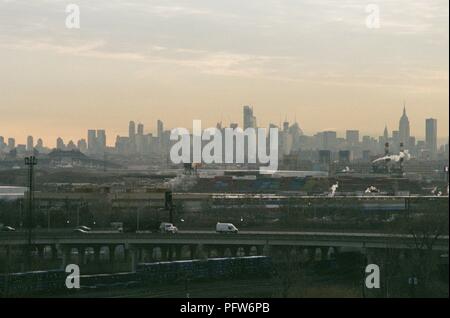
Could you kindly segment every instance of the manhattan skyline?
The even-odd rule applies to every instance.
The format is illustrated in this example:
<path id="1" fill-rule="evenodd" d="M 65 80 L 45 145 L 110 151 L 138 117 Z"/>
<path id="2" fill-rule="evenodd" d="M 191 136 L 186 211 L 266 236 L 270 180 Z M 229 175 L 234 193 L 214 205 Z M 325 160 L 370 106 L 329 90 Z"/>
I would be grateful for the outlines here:
<path id="1" fill-rule="evenodd" d="M 2 136 L 14 136 L 20 144 L 30 135 L 44 139 L 49 146 L 53 146 L 57 137 L 75 140 L 84 135 L 87 128 L 101 128 L 108 132 L 108 145 L 113 144 L 115 135 L 126 135 L 128 120 L 143 122 L 147 132 L 156 132 L 156 119 L 162 119 L 168 127 L 191 127 L 193 119 L 201 119 L 208 128 L 220 121 L 226 124 L 236 122 L 241 125 L 241 106 L 248 104 L 257 108 L 258 125 L 266 127 L 271 123 L 297 120 L 305 134 L 311 135 L 318 131 L 333 130 L 342 136 L 346 129 L 359 129 L 363 135 L 379 136 L 387 124 L 390 132 L 398 127 L 398 120 L 405 100 L 411 125 L 411 134 L 424 139 L 425 118 L 437 118 L 439 143 L 448 139 L 448 3 L 444 1 L 378 1 L 380 12 L 380 28 L 372 29 L 366 26 L 366 4 L 355 1 L 228 1 L 224 3 L 200 0 L 194 1 L 153 1 L 145 3 L 137 1 L 76 1 L 80 8 L 81 29 L 66 29 L 65 1 L 0 1 L 0 84 L 3 89 L 0 95 L 0 126 Z"/>

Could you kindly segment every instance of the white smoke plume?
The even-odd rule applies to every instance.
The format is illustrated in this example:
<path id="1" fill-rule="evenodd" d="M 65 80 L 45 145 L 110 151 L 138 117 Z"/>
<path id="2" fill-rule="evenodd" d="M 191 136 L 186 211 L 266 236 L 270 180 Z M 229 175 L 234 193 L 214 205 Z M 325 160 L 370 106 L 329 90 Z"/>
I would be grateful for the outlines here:
<path id="1" fill-rule="evenodd" d="M 372 186 L 368 187 L 365 191 L 365 193 L 378 193 L 379 191 L 375 186 Z"/>
<path id="2" fill-rule="evenodd" d="M 331 193 L 330 194 L 331 197 L 334 197 L 337 189 L 339 188 L 339 185 L 337 181 L 336 184 L 332 185 L 330 189 Z"/>

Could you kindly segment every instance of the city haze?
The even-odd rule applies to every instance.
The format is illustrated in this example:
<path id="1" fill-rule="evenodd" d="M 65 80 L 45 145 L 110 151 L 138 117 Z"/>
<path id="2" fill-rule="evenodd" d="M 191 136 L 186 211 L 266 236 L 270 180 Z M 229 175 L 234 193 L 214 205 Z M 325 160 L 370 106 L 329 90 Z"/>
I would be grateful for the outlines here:
<path id="1" fill-rule="evenodd" d="M 380 15 L 380 29 L 371 29 L 366 26 L 366 4 L 356 1 L 230 1 L 223 2 L 199 1 L 77 1 L 81 12 L 81 29 L 67 29 L 65 25 L 67 1 L 0 1 L 0 84 L 3 89 L 0 95 L 1 135 L 15 137 L 18 143 L 24 143 L 27 135 L 42 138 L 47 146 L 54 147 L 57 136 L 67 140 L 85 138 L 86 130 L 91 128 L 107 130 L 108 145 L 113 145 L 116 135 L 126 135 L 128 120 L 143 122 L 147 132 L 156 132 L 156 119 L 164 120 L 166 127 L 192 127 L 192 119 L 201 119 L 206 126 L 214 126 L 218 121 L 242 123 L 242 105 L 254 105 L 258 118 L 258 125 L 267 127 L 271 122 L 278 125 L 286 118 L 292 122 L 296 119 L 303 131 L 310 136 L 318 131 L 335 130 L 343 137 L 346 129 L 355 129 L 375 137 L 381 135 L 386 124 L 390 132 L 396 128 L 405 100 L 411 125 L 411 134 L 423 139 L 425 131 L 425 118 L 437 118 L 440 144 L 448 140 L 448 3 L 444 1 L 424 1 L 379 1 Z"/>

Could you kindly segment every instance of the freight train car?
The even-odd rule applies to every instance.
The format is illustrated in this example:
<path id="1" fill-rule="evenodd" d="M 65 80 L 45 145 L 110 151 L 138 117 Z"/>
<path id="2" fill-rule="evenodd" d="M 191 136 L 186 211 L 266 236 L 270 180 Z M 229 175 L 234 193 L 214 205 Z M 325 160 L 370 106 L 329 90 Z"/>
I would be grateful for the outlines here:
<path id="1" fill-rule="evenodd" d="M 19 297 L 28 295 L 32 293 L 37 293 L 53 291 L 59 291 L 65 289 L 65 284 L 66 274 L 64 270 L 49 270 L 47 271 L 36 271 L 19 273 L 5 274 L 0 275 L 0 296 L 15 296 Z"/>
<path id="2" fill-rule="evenodd" d="M 250 257 L 215 258 L 204 260 L 191 260 L 170 262 L 144 263 L 138 264 L 137 272 L 142 274 L 143 281 L 158 283 L 166 281 L 182 281 L 186 279 L 195 280 L 208 280 L 226 278 L 255 277 L 260 276 L 270 276 L 272 269 L 271 258 L 263 256 L 252 256 Z"/>
<path id="3" fill-rule="evenodd" d="M 143 263 L 138 264 L 135 272 L 104 274 L 80 275 L 80 284 L 82 289 L 105 289 L 137 287 L 170 282 L 174 282 L 210 280 L 258 277 L 269 277 L 272 272 L 272 265 L 271 258 L 264 256 L 248 256 L 250 257 L 216 258 L 204 260 L 189 260 L 169 262 Z M 0 275 L 0 297 L 11 296 L 18 297 L 36 295 L 58 295 L 69 291 L 65 286 L 65 281 L 68 274 L 63 270 L 50 270 L 46 271 L 19 273 Z"/>

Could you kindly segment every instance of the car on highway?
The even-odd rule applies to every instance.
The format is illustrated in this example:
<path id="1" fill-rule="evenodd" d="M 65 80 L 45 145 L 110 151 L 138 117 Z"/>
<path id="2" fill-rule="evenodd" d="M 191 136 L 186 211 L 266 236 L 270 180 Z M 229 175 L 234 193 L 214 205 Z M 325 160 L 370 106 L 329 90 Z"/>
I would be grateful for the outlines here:
<path id="1" fill-rule="evenodd" d="M 87 232 L 91 231 L 91 228 L 83 225 L 79 226 L 78 226 L 74 229 L 80 229 L 85 231 L 89 231 Z"/>
<path id="2" fill-rule="evenodd" d="M 90 231 L 85 229 L 82 227 L 77 227 L 72 231 L 75 233 L 80 233 L 85 234 L 90 232 Z"/>
<path id="3" fill-rule="evenodd" d="M 163 222 L 160 224 L 160 228 L 159 228 L 161 233 L 169 233 L 176 234 L 178 232 L 178 228 L 171 223 Z"/>
<path id="4" fill-rule="evenodd" d="M 231 223 L 220 223 L 220 222 L 216 224 L 216 232 L 219 233 L 238 233 L 238 229 Z"/>
<path id="5" fill-rule="evenodd" d="M 2 226 L 1 228 L 0 226 L 0 231 L 3 232 L 12 232 L 16 231 L 16 229 L 10 226 Z"/>

